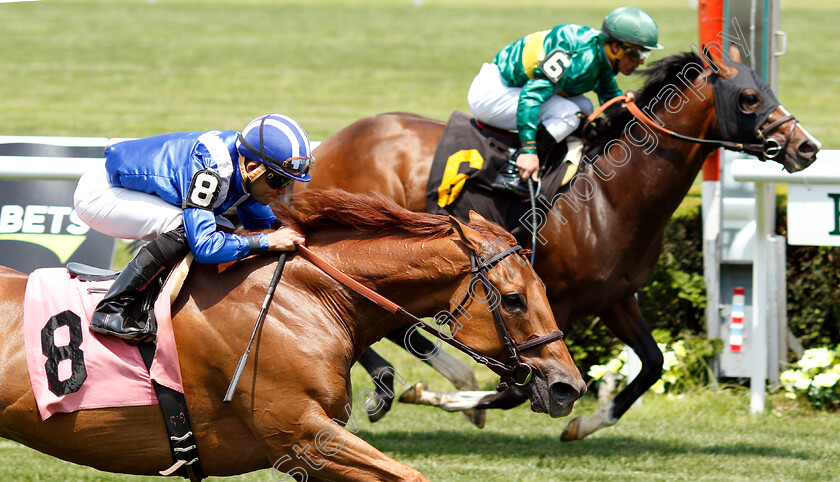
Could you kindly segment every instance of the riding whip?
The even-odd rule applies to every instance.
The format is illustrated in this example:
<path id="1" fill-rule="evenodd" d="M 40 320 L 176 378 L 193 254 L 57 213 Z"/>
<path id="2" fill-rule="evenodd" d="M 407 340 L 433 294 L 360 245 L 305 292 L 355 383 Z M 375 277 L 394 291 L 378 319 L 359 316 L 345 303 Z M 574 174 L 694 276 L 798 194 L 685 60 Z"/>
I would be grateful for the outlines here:
<path id="1" fill-rule="evenodd" d="M 279 257 L 278 262 L 276 267 L 260 312 L 256 323 L 244 352 L 239 361 L 229 386 L 222 402 L 230 402 L 243 371 L 249 355 L 250 349 L 258 329 L 266 315 L 272 298 L 284 268 L 288 252 L 283 252 Z"/>

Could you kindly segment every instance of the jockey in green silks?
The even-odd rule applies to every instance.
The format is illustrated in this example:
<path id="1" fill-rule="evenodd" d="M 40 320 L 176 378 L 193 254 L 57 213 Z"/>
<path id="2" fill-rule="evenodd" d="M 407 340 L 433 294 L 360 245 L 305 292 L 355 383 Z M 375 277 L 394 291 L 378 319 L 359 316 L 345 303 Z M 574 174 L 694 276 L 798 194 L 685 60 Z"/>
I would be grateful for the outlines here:
<path id="1" fill-rule="evenodd" d="M 522 152 L 504 168 L 496 184 L 502 189 L 521 194 L 529 193 L 523 181 L 538 179 L 539 167 L 536 144 L 547 145 L 562 141 L 578 127 L 580 120 L 578 113 L 589 114 L 593 112 L 592 102 L 583 94 L 594 90 L 601 103 L 622 94 L 614 77 L 619 73 L 629 75 L 645 62 L 651 51 L 663 48 L 658 43 L 658 29 L 651 17 L 641 10 L 633 7 L 621 7 L 606 15 L 600 31 L 590 27 L 571 24 L 557 25 L 553 29 L 530 34 L 503 48 L 490 63 L 485 63 L 471 85 L 468 95 L 469 106 L 476 119 L 493 127 L 518 132 Z"/>

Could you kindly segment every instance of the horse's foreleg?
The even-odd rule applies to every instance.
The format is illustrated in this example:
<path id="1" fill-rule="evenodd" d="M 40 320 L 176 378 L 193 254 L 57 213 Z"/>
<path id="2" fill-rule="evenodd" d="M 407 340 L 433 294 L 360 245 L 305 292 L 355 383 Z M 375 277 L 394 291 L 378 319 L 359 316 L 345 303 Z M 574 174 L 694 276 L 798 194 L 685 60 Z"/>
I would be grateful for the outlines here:
<path id="1" fill-rule="evenodd" d="M 395 372 L 393 367 L 390 363 L 375 352 L 372 348 L 367 348 L 359 358 L 359 362 L 372 377 L 376 386 L 374 390 L 370 392 L 364 406 L 364 410 L 371 422 L 375 422 L 381 419 L 390 410 L 395 394 L 393 388 L 394 376 Z"/>
<path id="2" fill-rule="evenodd" d="M 437 345 L 420 334 L 409 325 L 399 328 L 388 334 L 387 338 L 419 358 L 447 378 L 457 389 L 474 392 L 479 389 L 474 371 L 455 357 L 442 349 Z M 454 410 L 461 411 L 474 424 L 480 428 L 484 426 L 486 413 L 482 410 L 473 410 L 471 406 L 467 409 L 462 408 Z"/>
<path id="3" fill-rule="evenodd" d="M 399 328 L 388 334 L 387 338 L 411 353 L 426 363 L 452 382 L 454 386 L 460 390 L 478 390 L 479 387 L 473 370 L 468 366 L 419 333 L 411 325 Z"/>
<path id="4" fill-rule="evenodd" d="M 421 473 L 389 457 L 356 435 L 350 430 L 358 430 L 358 426 L 350 423 L 344 429 L 336 419 L 329 419 L 325 416 L 304 416 L 296 428 L 297 434 L 294 448 L 272 463 L 272 476 L 278 480 L 279 473 L 286 473 L 297 480 L 334 480 L 367 482 L 368 481 L 428 481 Z"/>
<path id="5" fill-rule="evenodd" d="M 615 397 L 607 404 L 600 407 L 594 415 L 577 417 L 569 421 L 562 434 L 562 441 L 580 440 L 597 430 L 615 424 L 626 411 L 661 377 L 664 359 L 642 315 L 635 296 L 631 296 L 605 312 L 600 314 L 601 318 L 616 336 L 633 349 L 641 361 L 642 365 L 639 374 Z"/>
<path id="6" fill-rule="evenodd" d="M 508 409 L 516 407 L 527 400 L 527 396 L 520 390 L 516 388 L 512 388 L 500 393 L 493 391 L 429 391 L 426 384 L 418 383 L 404 392 L 400 398 L 400 402 L 435 406 L 447 411 L 455 411 L 495 409 Z"/>

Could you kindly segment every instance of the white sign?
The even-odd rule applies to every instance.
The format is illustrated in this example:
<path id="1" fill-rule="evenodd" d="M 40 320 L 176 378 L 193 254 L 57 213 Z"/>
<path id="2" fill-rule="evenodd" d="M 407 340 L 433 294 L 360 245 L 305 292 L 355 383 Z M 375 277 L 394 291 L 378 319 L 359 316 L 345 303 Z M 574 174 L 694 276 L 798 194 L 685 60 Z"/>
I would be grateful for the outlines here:
<path id="1" fill-rule="evenodd" d="M 840 185 L 824 184 L 789 184 L 788 189 L 787 223 L 788 227 L 788 244 L 793 245 L 820 246 L 840 246 Z"/>

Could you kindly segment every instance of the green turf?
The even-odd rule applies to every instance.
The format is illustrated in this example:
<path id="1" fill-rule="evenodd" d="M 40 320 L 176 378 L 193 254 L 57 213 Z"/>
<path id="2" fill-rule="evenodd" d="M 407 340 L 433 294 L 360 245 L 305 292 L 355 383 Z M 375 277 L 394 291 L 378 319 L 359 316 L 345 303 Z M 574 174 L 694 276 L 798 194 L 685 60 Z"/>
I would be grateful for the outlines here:
<path id="1" fill-rule="evenodd" d="M 3 48 L 0 57 L 0 135 L 137 137 L 179 130 L 239 129 L 258 114 L 281 111 L 299 120 L 315 139 L 322 139 L 360 117 L 386 111 L 408 111 L 443 119 L 453 110 L 467 110 L 465 96 L 475 72 L 503 45 L 523 35 L 566 21 L 596 26 L 616 2 L 556 0 L 425 0 L 418 9 L 411 0 L 282 1 L 268 0 L 60 1 L 0 4 L 0 29 Z M 379 424 L 362 423 L 362 436 L 392 456 L 422 471 L 432 480 L 512 481 L 517 480 L 826 480 L 838 477 L 840 417 L 775 409 L 760 417 L 748 416 L 748 396 L 738 389 L 719 393 L 698 393 L 678 399 L 649 395 L 618 424 L 580 443 L 561 445 L 558 440 L 564 421 L 530 413 L 525 406 L 508 412 L 492 412 L 485 430 L 474 429 L 459 415 L 400 405 Z M 833 45 L 840 4 L 832 0 L 783 3 L 781 28 L 788 33 L 788 51 L 780 64 L 780 99 L 827 148 L 840 148 L 835 117 L 840 108 L 840 70 Z M 113 476 L 46 457 L 5 440 L 0 443 L 0 480 L 152 480 L 143 478 Z M 633 3 L 651 13 L 659 24 L 664 51 L 655 53 L 651 60 L 687 50 L 697 37 L 697 17 L 687 0 L 644 0 Z M 437 389 L 449 388 L 441 378 L 385 343 L 380 346 L 409 382 L 428 378 Z M 356 367 L 353 378 L 356 390 L 372 386 L 371 380 Z M 619 77 L 623 89 L 639 88 L 638 78 Z M 241 477 L 248 480 L 272 480 L 267 470 Z M 590 414 L 595 404 L 587 398 L 579 410 Z M 483 387 L 492 388 L 492 377 L 480 371 Z"/>
<path id="2" fill-rule="evenodd" d="M 566 419 L 551 420 L 547 415 L 531 413 L 526 406 L 489 413 L 486 427 L 480 430 L 471 426 L 463 416 L 434 409 L 396 403 L 390 414 L 374 425 L 357 413 L 361 436 L 385 453 L 423 472 L 431 481 L 468 481 L 485 482 L 578 480 L 583 481 L 625 480 L 744 480 L 771 480 L 814 481 L 837 480 L 840 422 L 838 414 L 808 413 L 786 404 L 781 396 L 770 396 L 767 413 L 759 416 L 749 415 L 749 390 L 731 388 L 718 391 L 703 391 L 677 397 L 648 394 L 614 426 L 601 431 L 580 442 L 564 444 L 558 440 Z M 141 481 L 166 479 L 109 474 L 63 462 L 8 441 L 0 441 L 0 480 L 40 480 Z M 447 382 L 389 342 L 380 342 L 376 348 L 394 363 L 397 372 L 405 378 L 406 386 L 425 379 L 436 389 L 451 389 Z M 210 481 L 233 480 L 273 481 L 271 470 L 264 470 L 227 479 L 211 477 Z M 353 372 L 354 392 L 374 386 L 369 376 L 356 366 Z M 592 413 L 597 406 L 592 396 L 586 396 L 572 415 Z M 481 368 L 477 374 L 483 389 L 492 389 L 493 375 Z"/>
<path id="3" fill-rule="evenodd" d="M 613 4 L 608 2 L 536 1 L 425 1 L 418 9 L 411 0 L 311 1 L 164 1 L 76 1 L 0 3 L 0 23 L 4 43 L 0 84 L 3 114 L 0 118 L 0 135 L 47 135 L 133 137 L 178 130 L 237 129 L 259 114 L 278 111 L 296 117 L 316 140 L 323 138 L 362 116 L 388 111 L 409 111 L 444 119 L 453 110 L 467 110 L 465 96 L 474 73 L 503 45 L 527 33 L 564 21 L 597 26 Z M 782 28 L 788 32 L 788 54 L 780 58 L 781 100 L 828 147 L 838 147 L 832 114 L 840 108 L 838 69 L 829 40 L 834 36 L 830 19 L 840 14 L 840 4 L 826 0 L 783 5 Z M 662 2 L 646 0 L 635 3 L 652 14 L 659 24 L 665 50 L 654 54 L 651 60 L 689 49 L 697 37 L 697 16 L 685 0 Z M 621 76 L 620 85 L 626 89 L 639 87 L 638 80 Z"/>

